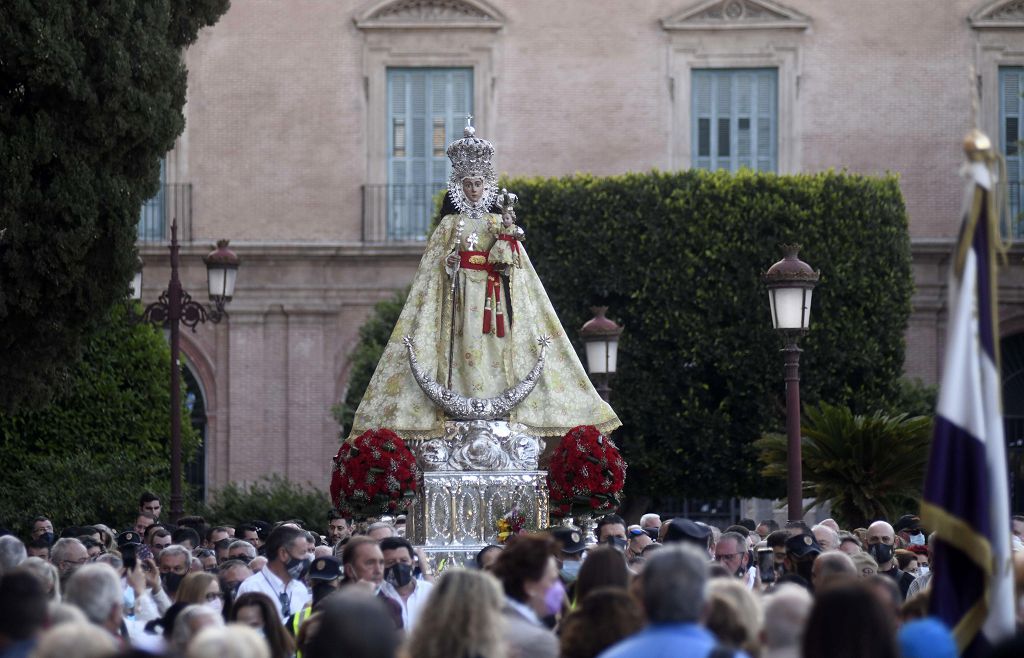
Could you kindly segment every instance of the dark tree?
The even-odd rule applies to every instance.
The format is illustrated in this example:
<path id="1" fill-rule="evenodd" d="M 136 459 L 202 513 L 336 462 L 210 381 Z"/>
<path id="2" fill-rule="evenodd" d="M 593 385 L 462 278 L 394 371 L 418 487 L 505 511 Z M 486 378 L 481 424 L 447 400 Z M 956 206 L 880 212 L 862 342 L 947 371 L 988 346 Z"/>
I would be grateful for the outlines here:
<path id="1" fill-rule="evenodd" d="M 100 320 L 99 329 L 84 343 L 81 357 L 69 366 L 67 383 L 49 406 L 8 415 L 0 412 L 0 524 L 25 532 L 28 519 L 35 514 L 47 514 L 57 527 L 96 522 L 124 524 L 133 520 L 138 494 L 146 489 L 166 494 L 170 477 L 168 435 L 170 404 L 168 368 L 171 351 L 160 330 L 149 325 L 129 323 L 125 305 L 117 304 Z M 200 439 L 189 423 L 189 410 L 182 406 L 183 456 L 195 455 Z"/>
<path id="2" fill-rule="evenodd" d="M 4 0 L 0 5 L 0 408 L 36 407 L 53 398 L 85 341 L 115 301 L 124 297 L 134 268 L 136 229 L 140 206 L 158 190 L 159 162 L 183 129 L 186 79 L 182 50 L 196 39 L 200 28 L 214 23 L 228 8 L 229 0 Z"/>

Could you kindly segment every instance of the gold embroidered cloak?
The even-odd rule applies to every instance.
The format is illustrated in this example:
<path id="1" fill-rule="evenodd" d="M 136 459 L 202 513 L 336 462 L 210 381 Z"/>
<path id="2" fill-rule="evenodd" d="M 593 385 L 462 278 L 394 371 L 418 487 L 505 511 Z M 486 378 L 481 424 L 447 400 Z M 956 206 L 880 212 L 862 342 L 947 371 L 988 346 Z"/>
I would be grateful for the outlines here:
<path id="1" fill-rule="evenodd" d="M 494 397 L 517 382 L 531 370 L 539 353 L 538 337 L 551 337 L 545 367 L 535 390 L 511 412 L 509 421 L 525 425 L 528 433 L 537 436 L 561 436 L 576 425 L 593 425 L 606 434 L 622 424 L 610 406 L 599 397 L 563 329 L 523 246 L 519 246 L 520 266 L 508 269 L 508 296 L 513 315 L 505 317 L 505 337 L 497 337 L 493 321 L 491 333 L 482 332 L 488 272 L 459 268 L 459 299 L 456 305 L 452 389 L 459 394 L 480 398 Z M 399 319 L 356 412 L 350 440 L 366 430 L 387 427 L 406 440 L 443 436 L 444 415 L 426 396 L 413 378 L 402 337 L 412 336 L 420 365 L 440 383 L 447 383 L 449 344 L 452 334 L 452 281 L 445 267 L 445 258 L 457 247 L 461 250 L 489 251 L 498 237 L 501 217 L 490 213 L 476 219 L 463 214 L 445 216 L 430 238 Z M 455 241 L 459 219 L 465 221 L 458 246 Z M 468 246 L 467 239 L 475 233 L 477 244 Z M 506 290 L 501 291 L 501 303 L 505 305 Z"/>

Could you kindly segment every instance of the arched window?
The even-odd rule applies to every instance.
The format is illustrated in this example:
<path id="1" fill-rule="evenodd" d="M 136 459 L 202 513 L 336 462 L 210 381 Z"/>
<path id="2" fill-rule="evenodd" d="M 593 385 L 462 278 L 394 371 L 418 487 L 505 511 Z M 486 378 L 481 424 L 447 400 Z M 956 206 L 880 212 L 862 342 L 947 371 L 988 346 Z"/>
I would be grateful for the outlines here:
<path id="1" fill-rule="evenodd" d="M 186 483 L 192 488 L 199 500 L 206 500 L 206 460 L 207 432 L 206 399 L 198 378 L 193 371 L 193 367 L 188 361 L 183 359 L 184 364 L 182 381 L 184 385 L 182 403 L 189 413 L 192 427 L 196 430 L 200 437 L 201 443 L 191 461 L 186 466 L 184 475 Z"/>

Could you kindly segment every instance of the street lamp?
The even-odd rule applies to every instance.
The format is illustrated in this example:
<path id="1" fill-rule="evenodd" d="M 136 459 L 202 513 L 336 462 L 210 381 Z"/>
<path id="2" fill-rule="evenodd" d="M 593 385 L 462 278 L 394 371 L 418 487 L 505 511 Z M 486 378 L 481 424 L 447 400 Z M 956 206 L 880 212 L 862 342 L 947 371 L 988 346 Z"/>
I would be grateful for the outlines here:
<path id="1" fill-rule="evenodd" d="M 784 342 L 783 352 L 786 389 L 787 471 L 787 497 L 788 513 L 790 521 L 802 519 L 802 474 L 799 377 L 799 358 L 802 350 L 797 346 L 798 338 L 808 331 L 812 291 L 821 275 L 796 256 L 801 245 L 783 245 L 784 258 L 771 266 L 762 277 L 768 289 L 773 327 L 782 335 Z"/>
<path id="2" fill-rule="evenodd" d="M 595 306 L 590 309 L 595 316 L 585 323 L 579 332 L 585 344 L 588 371 L 590 375 L 597 376 L 597 389 L 602 399 L 608 402 L 610 393 L 609 382 L 610 376 L 616 372 L 618 343 L 623 327 L 605 317 L 608 306 Z"/>
<path id="3" fill-rule="evenodd" d="M 132 281 L 130 298 L 134 301 L 141 301 L 141 292 L 143 269 L 144 264 L 141 258 L 137 256 L 136 263 L 136 267 Z"/>
<path id="4" fill-rule="evenodd" d="M 198 324 L 208 321 L 217 323 L 226 316 L 225 306 L 232 298 L 240 259 L 229 249 L 227 240 L 219 240 L 216 249 L 204 258 L 208 273 L 208 288 L 213 307 L 209 308 L 193 300 L 187 291 L 183 289 L 178 276 L 179 254 L 176 220 L 171 223 L 170 263 L 171 273 L 167 289 L 162 293 L 157 301 L 147 306 L 142 317 L 145 322 L 168 327 L 171 352 L 170 384 L 171 402 L 171 487 L 170 514 L 172 522 L 176 522 L 183 513 L 183 498 L 181 488 L 181 398 L 179 364 L 180 342 L 180 325 L 184 325 L 194 332 Z M 142 270 L 141 265 L 135 277 L 133 295 L 141 295 Z"/>

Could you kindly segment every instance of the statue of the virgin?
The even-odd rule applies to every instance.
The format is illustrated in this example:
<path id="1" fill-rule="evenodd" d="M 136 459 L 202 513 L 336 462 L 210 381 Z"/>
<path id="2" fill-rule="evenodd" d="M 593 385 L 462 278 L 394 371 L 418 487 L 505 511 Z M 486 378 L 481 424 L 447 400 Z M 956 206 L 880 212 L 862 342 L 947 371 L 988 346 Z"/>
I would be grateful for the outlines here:
<path id="1" fill-rule="evenodd" d="M 515 403 L 505 419 L 525 426 L 525 432 L 534 436 L 560 436 L 577 425 L 593 425 L 606 434 L 621 424 L 615 413 L 598 395 L 565 333 L 522 244 L 523 230 L 515 224 L 515 195 L 498 190 L 492 160 L 494 149 L 489 141 L 476 137 L 472 125 L 446 149 L 452 168 L 439 224 L 429 239 L 402 312 L 355 415 L 350 439 L 369 429 L 388 428 L 409 441 L 443 436 L 445 420 L 463 420 L 451 417 L 426 394 L 411 369 L 407 346 L 415 345 L 415 357 L 424 374 L 454 394 L 474 399 L 494 398 L 519 385 L 537 367 L 541 344 L 546 345 L 543 366 L 527 397 Z"/>

